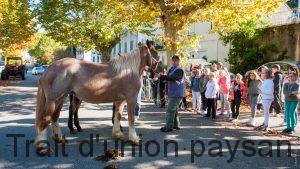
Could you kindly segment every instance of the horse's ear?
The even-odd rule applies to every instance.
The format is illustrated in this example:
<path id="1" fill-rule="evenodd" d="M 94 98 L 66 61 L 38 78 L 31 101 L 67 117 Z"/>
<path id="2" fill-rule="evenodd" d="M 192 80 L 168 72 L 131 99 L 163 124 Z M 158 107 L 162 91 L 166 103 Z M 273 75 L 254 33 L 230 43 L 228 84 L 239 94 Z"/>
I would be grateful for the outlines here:
<path id="1" fill-rule="evenodd" d="M 150 49 L 152 45 L 151 41 L 147 39 L 146 42 L 147 47 Z"/>

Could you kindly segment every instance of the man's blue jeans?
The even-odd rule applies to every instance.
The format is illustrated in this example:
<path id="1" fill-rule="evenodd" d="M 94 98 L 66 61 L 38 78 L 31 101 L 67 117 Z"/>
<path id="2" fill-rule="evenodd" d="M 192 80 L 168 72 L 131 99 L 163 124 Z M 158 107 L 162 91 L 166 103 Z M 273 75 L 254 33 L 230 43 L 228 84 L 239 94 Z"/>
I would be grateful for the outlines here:
<path id="1" fill-rule="evenodd" d="M 173 129 L 175 127 L 179 127 L 180 124 L 178 114 L 178 108 L 180 103 L 182 99 L 182 97 L 179 97 L 175 98 L 169 98 L 168 101 L 168 106 L 166 116 L 167 114 L 166 121 L 166 128 L 169 129 Z"/>
<path id="2" fill-rule="evenodd" d="M 141 104 L 137 103 L 134 110 L 134 114 L 136 117 L 140 115 L 140 105 Z"/>

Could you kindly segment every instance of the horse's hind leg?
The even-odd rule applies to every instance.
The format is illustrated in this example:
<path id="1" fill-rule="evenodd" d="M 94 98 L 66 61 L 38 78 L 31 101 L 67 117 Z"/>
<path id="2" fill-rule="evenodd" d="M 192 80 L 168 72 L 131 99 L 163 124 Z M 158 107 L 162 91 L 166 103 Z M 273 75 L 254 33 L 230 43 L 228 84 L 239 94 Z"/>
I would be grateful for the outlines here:
<path id="1" fill-rule="evenodd" d="M 78 132 L 74 129 L 73 125 L 73 121 L 74 109 L 74 101 L 73 103 L 74 97 L 75 97 L 73 92 L 72 91 L 69 95 L 69 99 L 70 103 L 69 108 L 69 112 L 68 127 L 69 129 L 71 134 L 75 134 Z"/>
<path id="2" fill-rule="evenodd" d="M 59 115 L 60 117 L 60 112 L 63 106 L 63 100 L 60 100 L 57 104 L 57 106 L 54 113 L 53 112 L 52 119 L 52 124 L 51 124 L 53 135 L 52 137 L 54 141 L 59 142 L 57 143 L 62 143 L 66 142 L 66 141 L 62 134 L 59 123 L 58 124 Z"/>
<path id="3" fill-rule="evenodd" d="M 37 136 L 35 144 L 37 149 L 40 154 L 47 154 L 51 153 L 51 150 L 49 146 L 49 142 L 47 140 L 47 129 L 50 122 L 52 118 L 53 113 L 55 110 L 55 102 L 53 101 L 46 101 L 46 100 L 43 93 L 42 99 L 39 98 L 37 102 L 38 102 L 37 108 L 36 121 L 36 128 Z M 38 94 L 38 98 L 39 96 L 41 94 Z"/>
<path id="4" fill-rule="evenodd" d="M 112 136 L 117 139 L 124 139 L 124 135 L 120 129 L 120 122 L 124 107 L 125 101 L 119 101 L 114 103 L 115 107 L 114 123 L 113 124 Z"/>
<path id="5" fill-rule="evenodd" d="M 74 123 L 76 127 L 78 132 L 82 132 L 82 129 L 79 123 L 78 112 L 79 109 L 82 101 L 80 100 L 76 97 L 73 98 L 73 102 L 74 110 L 75 110 L 74 113 Z"/>

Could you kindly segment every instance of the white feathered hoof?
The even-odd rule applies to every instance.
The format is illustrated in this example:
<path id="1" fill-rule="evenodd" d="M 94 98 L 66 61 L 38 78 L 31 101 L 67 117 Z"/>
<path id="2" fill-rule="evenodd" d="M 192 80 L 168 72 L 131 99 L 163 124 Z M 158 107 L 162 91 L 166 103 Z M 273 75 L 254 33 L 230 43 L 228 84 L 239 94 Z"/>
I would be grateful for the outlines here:
<path id="1" fill-rule="evenodd" d="M 48 156 L 52 154 L 53 152 L 53 151 L 46 143 L 38 142 L 36 144 L 35 142 L 36 149 L 36 153 L 40 156 L 46 156 L 46 155 Z"/>
<path id="2" fill-rule="evenodd" d="M 130 136 L 129 139 L 130 143 L 135 146 L 138 146 L 139 145 L 139 141 L 140 141 L 139 137 L 135 135 L 136 136 Z"/>
<path id="3" fill-rule="evenodd" d="M 124 135 L 121 131 L 118 131 L 113 133 L 113 138 L 121 140 L 124 140 L 125 136 Z"/>
<path id="4" fill-rule="evenodd" d="M 53 150 L 49 147 L 45 148 L 47 147 L 42 147 L 44 148 L 41 147 L 39 148 L 37 148 L 37 154 L 41 156 L 50 156 L 53 152 Z"/>

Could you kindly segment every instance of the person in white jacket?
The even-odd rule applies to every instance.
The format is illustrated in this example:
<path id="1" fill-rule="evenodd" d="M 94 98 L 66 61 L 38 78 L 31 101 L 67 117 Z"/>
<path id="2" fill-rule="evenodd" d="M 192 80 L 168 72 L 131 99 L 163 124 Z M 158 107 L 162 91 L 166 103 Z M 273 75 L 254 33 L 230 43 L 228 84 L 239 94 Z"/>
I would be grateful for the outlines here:
<path id="1" fill-rule="evenodd" d="M 273 96 L 274 89 L 274 85 L 272 77 L 272 73 L 271 70 L 266 70 L 262 72 L 262 77 L 264 80 L 261 87 L 261 95 L 264 112 L 264 123 L 260 126 L 258 128 L 259 130 L 268 131 L 269 129 L 269 119 L 270 107 L 274 99 L 274 94 Z"/>
<path id="2" fill-rule="evenodd" d="M 207 82 L 205 96 L 207 100 L 207 113 L 206 117 L 210 117 L 212 114 L 212 119 L 216 119 L 216 96 L 219 89 L 217 83 L 216 78 L 216 74 L 214 72 L 210 72 L 209 77 L 209 81 Z"/>

